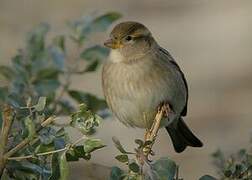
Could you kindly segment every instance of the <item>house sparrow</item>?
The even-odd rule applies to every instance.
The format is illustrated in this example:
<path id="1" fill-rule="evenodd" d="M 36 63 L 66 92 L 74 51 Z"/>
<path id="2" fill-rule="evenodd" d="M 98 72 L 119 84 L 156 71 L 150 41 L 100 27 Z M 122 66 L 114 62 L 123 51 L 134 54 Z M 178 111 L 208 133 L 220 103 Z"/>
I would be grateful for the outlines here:
<path id="1" fill-rule="evenodd" d="M 110 35 L 110 39 L 103 44 L 111 49 L 109 56 L 103 67 L 102 78 L 102 82 L 104 94 L 109 107 L 118 120 L 127 126 L 143 128 L 147 129 L 151 127 L 160 104 L 164 103 L 168 103 L 171 111 L 167 117 L 162 119 L 161 126 L 166 128 L 172 140 L 175 151 L 179 153 L 185 150 L 186 146 L 199 147 L 203 147 L 202 143 L 191 131 L 181 117 L 187 115 L 188 89 L 187 83 L 183 73 L 168 51 L 160 47 L 153 37 L 150 31 L 143 25 L 137 22 L 122 22 L 114 27 Z"/>

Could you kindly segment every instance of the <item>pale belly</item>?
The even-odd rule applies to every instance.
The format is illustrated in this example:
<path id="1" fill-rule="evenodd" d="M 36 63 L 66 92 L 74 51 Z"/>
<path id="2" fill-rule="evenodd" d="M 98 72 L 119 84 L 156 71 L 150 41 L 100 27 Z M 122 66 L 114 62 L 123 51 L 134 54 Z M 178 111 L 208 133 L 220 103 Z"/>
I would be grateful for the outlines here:
<path id="1" fill-rule="evenodd" d="M 150 65 L 146 64 L 124 65 L 119 65 L 122 63 L 118 63 L 108 64 L 104 66 L 103 73 L 103 88 L 105 97 L 108 104 L 113 113 L 117 118 L 121 122 L 128 126 L 144 128 L 149 128 L 152 124 L 157 111 L 158 106 L 163 102 L 172 102 L 176 100 L 178 103 L 175 104 L 176 111 L 180 112 L 185 102 L 185 98 L 183 94 L 183 90 L 180 90 L 176 85 L 176 79 L 172 78 L 166 78 L 169 76 L 173 76 L 172 72 L 170 72 L 162 67 L 159 67 L 154 65 Z M 164 125 L 168 124 L 167 119 L 164 119 L 162 123 Z"/>

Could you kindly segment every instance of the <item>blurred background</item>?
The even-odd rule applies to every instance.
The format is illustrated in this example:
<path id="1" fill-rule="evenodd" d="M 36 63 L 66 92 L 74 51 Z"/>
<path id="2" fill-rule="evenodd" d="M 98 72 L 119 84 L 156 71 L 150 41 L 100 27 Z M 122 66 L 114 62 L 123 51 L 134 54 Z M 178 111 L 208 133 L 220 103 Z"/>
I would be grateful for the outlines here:
<path id="1" fill-rule="evenodd" d="M 252 0 L 246 0 L 137 0 L 108 0 L 104 1 L 98 0 L 4 0 L 0 0 L 0 64 L 9 64 L 12 56 L 16 53 L 17 49 L 23 46 L 25 34 L 41 22 L 47 22 L 53 25 L 52 31 L 56 33 L 63 31 L 66 21 L 75 19 L 83 15 L 100 14 L 109 11 L 117 11 L 123 14 L 123 18 L 119 21 L 128 20 L 139 21 L 147 26 L 161 46 L 170 51 L 186 75 L 189 87 L 189 101 L 187 123 L 204 143 L 204 147 L 200 149 L 189 148 L 181 154 L 175 154 L 170 140 L 165 130 L 161 130 L 154 150 L 156 154 L 155 158 L 169 156 L 180 165 L 180 175 L 186 180 L 195 180 L 204 174 L 215 174 L 210 154 L 218 148 L 230 153 L 242 147 L 248 146 L 252 123 L 251 118 L 252 110 L 251 106 L 252 94 Z M 111 136 L 117 136 L 123 144 L 127 145 L 129 150 L 134 148 L 134 139 L 143 137 L 144 130 L 127 128 L 113 119 L 103 121 L 98 135 L 108 146 L 101 151 L 97 151 L 91 160 L 92 164 L 83 161 L 76 163 L 72 163 L 71 179 L 106 179 L 109 173 L 109 166 L 119 165 L 113 157 L 118 153 L 111 141 Z M 101 70 L 96 73 L 84 77 L 80 76 L 74 79 L 73 86 L 78 89 L 84 89 L 103 97 L 101 85 Z M 108 32 L 98 34 L 93 43 L 102 43 L 109 36 Z M 72 132 L 73 136 L 77 136 L 77 132 Z"/>

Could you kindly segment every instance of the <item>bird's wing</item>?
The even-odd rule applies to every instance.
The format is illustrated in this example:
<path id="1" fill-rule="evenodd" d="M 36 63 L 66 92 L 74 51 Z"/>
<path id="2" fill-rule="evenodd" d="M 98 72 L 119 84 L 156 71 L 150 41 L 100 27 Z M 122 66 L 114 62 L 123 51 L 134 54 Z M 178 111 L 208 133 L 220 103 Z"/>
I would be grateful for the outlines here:
<path id="1" fill-rule="evenodd" d="M 183 72 L 182 72 L 180 68 L 174 59 L 170 54 L 168 51 L 161 47 L 159 49 L 161 53 L 163 53 L 167 58 L 175 67 L 181 75 L 183 81 L 186 89 L 186 101 L 185 105 L 181 114 L 182 116 L 186 116 L 187 112 L 188 96 L 188 87 L 186 79 Z"/>

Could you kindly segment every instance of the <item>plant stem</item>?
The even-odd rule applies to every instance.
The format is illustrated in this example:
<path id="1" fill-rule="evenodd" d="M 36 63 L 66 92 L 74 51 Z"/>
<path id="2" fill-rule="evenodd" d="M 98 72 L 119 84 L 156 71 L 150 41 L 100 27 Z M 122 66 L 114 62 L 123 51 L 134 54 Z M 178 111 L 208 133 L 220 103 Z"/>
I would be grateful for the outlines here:
<path id="1" fill-rule="evenodd" d="M 36 158 L 38 156 L 42 156 L 49 155 L 55 153 L 61 152 L 67 150 L 66 146 L 65 148 L 60 149 L 52 151 L 50 151 L 42 153 L 35 154 L 31 155 L 23 156 L 13 157 L 9 157 L 8 160 L 21 160 L 25 159 Z"/>
<path id="2" fill-rule="evenodd" d="M 83 136 L 81 138 L 77 139 L 74 143 L 66 145 L 64 148 L 56 150 L 46 152 L 35 154 L 24 156 L 12 157 L 8 157 L 8 160 L 21 160 L 26 159 L 35 158 L 39 156 L 44 156 L 60 152 L 69 150 L 72 147 L 77 144 L 81 141 L 85 139 L 87 137 Z"/>
<path id="3" fill-rule="evenodd" d="M 145 141 L 151 141 L 151 144 L 150 144 L 143 148 L 143 152 L 145 157 L 148 159 L 148 155 L 152 152 L 152 146 L 154 145 L 156 137 L 160 128 L 161 121 L 163 117 L 164 113 L 169 111 L 169 107 L 168 104 L 165 104 L 160 107 L 159 107 L 156 115 L 154 119 L 154 121 L 149 131 L 148 129 L 145 135 Z"/>
<path id="4" fill-rule="evenodd" d="M 4 158 L 7 159 L 16 153 L 23 148 L 28 144 L 33 141 L 37 141 L 40 139 L 37 137 L 34 139 L 26 138 L 13 148 L 4 155 Z M 36 131 L 38 132 L 45 127 L 50 124 L 55 120 L 55 117 L 50 117 L 48 118 L 44 121 L 41 123 L 41 127 Z"/>
<path id="5" fill-rule="evenodd" d="M 5 150 L 6 152 L 6 147 L 8 140 L 8 135 L 13 121 L 13 117 L 12 112 L 13 112 L 12 108 L 8 105 L 6 105 L 4 106 L 3 115 L 3 121 L 1 133 L 0 138 L 0 178 L 2 175 L 5 167 L 6 161 L 6 160 L 4 156 Z"/>

